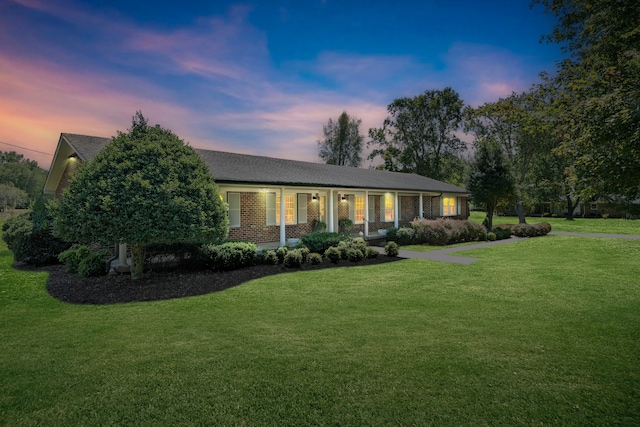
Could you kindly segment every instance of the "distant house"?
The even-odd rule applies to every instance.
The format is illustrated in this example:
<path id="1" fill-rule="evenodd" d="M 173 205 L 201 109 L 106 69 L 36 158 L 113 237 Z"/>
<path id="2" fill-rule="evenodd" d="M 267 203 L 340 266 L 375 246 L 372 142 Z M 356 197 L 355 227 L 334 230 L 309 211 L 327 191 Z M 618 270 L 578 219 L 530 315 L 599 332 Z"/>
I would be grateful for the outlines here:
<path id="1" fill-rule="evenodd" d="M 314 225 L 325 224 L 327 231 L 338 231 L 340 220 L 349 219 L 354 223 L 350 233 L 360 233 L 366 237 L 373 237 L 390 227 L 406 225 L 415 218 L 445 217 L 463 219 L 468 219 L 468 192 L 463 188 L 414 174 L 349 167 L 207 150 L 195 149 L 208 166 L 218 186 L 218 190 L 229 206 L 229 239 L 242 239 L 260 244 L 275 243 L 283 245 L 290 239 L 312 233 Z M 60 197 L 77 167 L 83 162 L 88 162 L 112 140 L 108 138 L 62 133 L 44 187 L 45 192 Z"/>

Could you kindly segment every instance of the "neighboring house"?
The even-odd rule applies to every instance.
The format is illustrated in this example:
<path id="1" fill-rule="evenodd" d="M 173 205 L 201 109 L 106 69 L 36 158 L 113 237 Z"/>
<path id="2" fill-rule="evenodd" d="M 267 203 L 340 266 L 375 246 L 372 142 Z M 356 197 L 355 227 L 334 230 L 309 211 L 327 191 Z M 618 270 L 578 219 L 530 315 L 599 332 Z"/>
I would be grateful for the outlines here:
<path id="1" fill-rule="evenodd" d="M 465 189 L 436 180 L 413 174 L 331 165 L 225 152 L 195 149 L 208 166 L 218 186 L 219 192 L 229 206 L 229 239 L 241 239 L 264 245 L 270 243 L 284 245 L 288 239 L 297 238 L 310 233 L 315 220 L 326 224 L 327 231 L 338 231 L 340 220 L 350 219 L 355 226 L 349 232 L 359 233 L 368 238 L 379 236 L 379 230 L 406 225 L 416 218 L 447 217 L 461 219 L 468 219 L 468 193 Z M 80 163 L 89 161 L 109 143 L 112 139 L 63 133 L 60 137 L 43 192 L 60 196 Z"/>

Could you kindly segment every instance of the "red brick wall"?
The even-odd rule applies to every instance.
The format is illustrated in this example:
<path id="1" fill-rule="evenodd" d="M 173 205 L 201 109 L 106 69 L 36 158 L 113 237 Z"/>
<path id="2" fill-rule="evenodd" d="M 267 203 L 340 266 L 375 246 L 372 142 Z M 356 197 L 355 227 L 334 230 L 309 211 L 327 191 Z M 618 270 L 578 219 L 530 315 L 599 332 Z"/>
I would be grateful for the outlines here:
<path id="1" fill-rule="evenodd" d="M 267 225 L 266 200 L 266 194 L 261 192 L 240 192 L 240 228 L 230 228 L 229 235 L 229 239 L 247 240 L 255 243 L 278 242 L 280 239 L 280 229 L 279 225 Z M 311 203 L 312 194 L 307 194 L 307 222 L 302 224 L 290 224 L 285 226 L 286 234 L 286 238 L 298 238 L 304 235 L 311 233 L 311 222 L 318 217 L 318 203 Z"/>

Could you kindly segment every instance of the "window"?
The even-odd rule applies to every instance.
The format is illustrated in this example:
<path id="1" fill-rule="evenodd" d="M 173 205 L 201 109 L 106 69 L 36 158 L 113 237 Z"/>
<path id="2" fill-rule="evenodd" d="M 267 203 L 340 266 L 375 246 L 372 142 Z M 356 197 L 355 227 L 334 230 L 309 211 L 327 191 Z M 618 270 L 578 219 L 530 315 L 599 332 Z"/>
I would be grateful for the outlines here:
<path id="1" fill-rule="evenodd" d="M 285 215 L 285 223 L 295 223 L 295 200 L 294 195 L 284 195 Z M 275 211 L 276 224 L 280 224 L 280 195 L 276 194 L 275 200 L 276 212 Z"/>
<path id="2" fill-rule="evenodd" d="M 381 219 L 384 219 L 385 222 L 393 221 L 395 217 L 394 212 L 394 196 L 390 194 L 385 194 L 387 195 L 382 196 L 381 205 Z"/>
<path id="3" fill-rule="evenodd" d="M 354 222 L 357 223 L 362 223 L 364 222 L 365 210 L 365 201 L 364 196 L 355 196 L 354 205 Z"/>
<path id="4" fill-rule="evenodd" d="M 455 197 L 444 197 L 442 200 L 442 216 L 450 216 L 457 215 L 457 205 L 456 201 L 457 201 Z"/>
<path id="5" fill-rule="evenodd" d="M 598 209 L 597 203 L 591 203 L 590 209 L 593 211 L 597 211 Z"/>
<path id="6" fill-rule="evenodd" d="M 240 227 L 241 216 L 240 213 L 240 193 L 227 193 L 227 202 L 229 207 L 228 211 L 229 223 L 229 227 L 234 228 Z"/>

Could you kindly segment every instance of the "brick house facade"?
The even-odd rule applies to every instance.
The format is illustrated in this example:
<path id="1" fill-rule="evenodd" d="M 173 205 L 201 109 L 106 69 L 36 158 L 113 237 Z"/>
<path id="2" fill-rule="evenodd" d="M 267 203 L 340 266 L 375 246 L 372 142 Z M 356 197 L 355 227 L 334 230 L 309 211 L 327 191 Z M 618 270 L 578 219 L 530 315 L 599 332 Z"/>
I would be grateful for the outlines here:
<path id="1" fill-rule="evenodd" d="M 206 150 L 195 150 L 210 169 L 217 183 L 219 192 L 228 205 L 230 222 L 229 239 L 247 240 L 259 244 L 276 242 L 283 245 L 289 238 L 299 238 L 313 231 L 314 222 L 324 222 L 327 231 L 339 231 L 341 220 L 350 219 L 354 225 L 348 232 L 369 236 L 376 235 L 379 230 L 407 225 L 415 218 L 433 218 L 443 216 L 464 219 L 468 218 L 467 193 L 465 189 L 418 175 L 330 165 Z M 82 162 L 90 161 L 111 139 L 71 134 L 61 134 L 52 165 L 47 176 L 44 191 L 59 197 Z"/>

